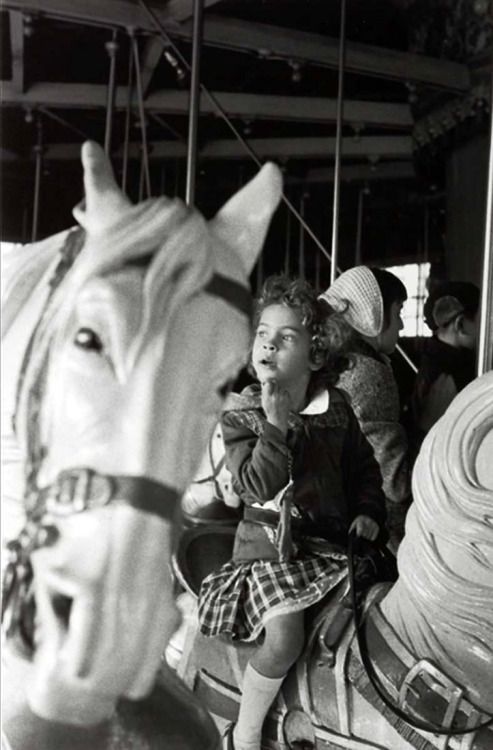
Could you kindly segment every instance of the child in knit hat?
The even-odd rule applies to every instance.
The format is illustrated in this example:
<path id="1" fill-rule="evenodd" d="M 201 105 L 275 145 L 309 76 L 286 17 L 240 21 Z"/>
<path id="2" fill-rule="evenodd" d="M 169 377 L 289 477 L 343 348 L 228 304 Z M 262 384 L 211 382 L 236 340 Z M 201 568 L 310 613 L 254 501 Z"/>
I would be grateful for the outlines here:
<path id="1" fill-rule="evenodd" d="M 254 641 L 263 636 L 245 670 L 238 722 L 227 730 L 224 746 L 230 750 L 260 750 L 263 721 L 291 665 L 296 661 L 304 645 L 304 613 L 347 577 L 346 545 L 349 532 L 374 542 L 385 521 L 385 505 L 379 468 L 348 401 L 334 385 L 347 362 L 344 352 L 348 327 L 335 316 L 328 318 L 309 283 L 278 276 L 267 280 L 257 304 L 256 327 L 250 359 L 259 384 L 246 387 L 221 417 L 228 465 L 243 506 L 243 519 L 237 528 L 232 561 L 205 577 L 199 594 L 199 620 L 202 633 L 209 636 L 225 634 L 237 641 Z"/>
<path id="2" fill-rule="evenodd" d="M 352 339 L 349 347 L 353 366 L 341 374 L 338 385 L 347 392 L 363 433 L 372 446 L 382 472 L 383 488 L 387 503 L 387 525 L 390 537 L 389 547 L 395 553 L 403 535 L 405 515 L 411 499 L 411 493 L 407 436 L 404 428 L 400 423 L 400 406 L 398 389 L 388 357 L 395 349 L 402 326 L 401 311 L 407 296 L 406 288 L 395 275 L 385 270 L 363 266 L 357 266 L 342 273 L 335 281 L 318 299 L 324 302 L 329 313 L 337 310 L 352 328 Z"/>

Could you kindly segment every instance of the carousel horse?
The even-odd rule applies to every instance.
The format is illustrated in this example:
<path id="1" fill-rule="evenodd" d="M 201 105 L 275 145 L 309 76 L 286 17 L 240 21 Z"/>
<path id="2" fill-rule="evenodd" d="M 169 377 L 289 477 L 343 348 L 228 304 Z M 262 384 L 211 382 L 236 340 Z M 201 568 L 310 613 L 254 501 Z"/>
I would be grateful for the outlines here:
<path id="1" fill-rule="evenodd" d="M 195 472 L 225 398 L 243 363 L 249 340 L 251 298 L 247 282 L 281 195 L 281 174 L 275 165 L 268 164 L 209 221 L 177 199 L 158 198 L 133 206 L 117 186 L 109 163 L 99 145 L 89 142 L 82 146 L 85 201 L 73 211 L 79 226 L 33 245 L 12 247 L 3 262 L 3 354 L 4 520 L 3 529 L 16 537 L 6 545 L 2 619 L 6 638 L 3 698 L 4 743 L 14 750 L 94 749 L 216 748 L 217 734 L 211 718 L 178 679 L 161 666 L 164 649 L 179 621 L 170 562 L 179 499 Z"/>
<path id="2" fill-rule="evenodd" d="M 398 579 L 393 583 L 376 583 L 365 592 L 363 626 L 356 629 L 345 583 L 309 614 L 305 651 L 288 674 L 262 729 L 264 750 L 308 749 L 333 750 L 489 750 L 493 747 L 493 439 L 493 372 L 486 373 L 463 390 L 425 439 L 413 472 L 413 503 L 407 515 L 405 535 L 398 552 Z M 242 676 L 255 645 L 197 635 L 197 620 L 192 618 L 179 669 L 187 683 L 221 721 L 235 721 L 239 706 Z M 234 529 L 199 528 L 186 530 L 175 561 L 190 592 L 197 594 L 202 577 L 230 557 Z M 216 550 L 214 564 L 207 566 L 204 561 L 210 549 Z"/>

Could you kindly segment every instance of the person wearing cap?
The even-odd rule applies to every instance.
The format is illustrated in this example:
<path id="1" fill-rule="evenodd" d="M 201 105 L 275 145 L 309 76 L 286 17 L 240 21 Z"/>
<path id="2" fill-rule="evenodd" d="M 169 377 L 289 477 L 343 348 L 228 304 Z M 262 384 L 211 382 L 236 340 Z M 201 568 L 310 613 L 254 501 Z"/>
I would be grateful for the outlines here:
<path id="1" fill-rule="evenodd" d="M 475 376 L 476 358 L 475 354 L 480 293 L 477 285 L 467 282 L 452 281 L 439 284 L 431 292 L 424 305 L 424 320 L 433 332 L 433 337 L 425 342 L 420 364 L 411 398 L 411 417 L 410 440 L 412 447 L 412 455 L 416 457 L 426 434 L 446 410 L 453 399 Z"/>
<path id="2" fill-rule="evenodd" d="M 389 356 L 395 349 L 402 326 L 401 311 L 407 296 L 406 288 L 395 275 L 385 270 L 363 266 L 358 266 L 342 273 L 328 289 L 320 295 L 319 299 L 326 303 L 328 312 L 336 311 L 342 314 L 352 330 L 350 345 L 352 367 L 341 374 L 338 386 L 347 393 L 363 433 L 373 448 L 376 459 L 380 466 L 387 508 L 387 526 L 390 538 L 388 546 L 395 553 L 403 536 L 405 516 L 411 500 L 410 475 L 408 461 L 408 445 L 406 431 L 399 421 L 400 413 L 399 393 L 390 362 Z"/>

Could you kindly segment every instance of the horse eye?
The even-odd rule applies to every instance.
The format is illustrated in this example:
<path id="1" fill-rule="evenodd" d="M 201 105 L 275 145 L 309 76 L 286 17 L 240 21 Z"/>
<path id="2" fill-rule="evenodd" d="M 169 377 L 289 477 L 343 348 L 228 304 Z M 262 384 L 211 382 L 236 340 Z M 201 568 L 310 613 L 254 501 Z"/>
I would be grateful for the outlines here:
<path id="1" fill-rule="evenodd" d="M 226 399 L 226 398 L 233 388 L 234 382 L 233 380 L 227 380 L 223 385 L 218 388 L 217 392 L 221 399 Z"/>
<path id="2" fill-rule="evenodd" d="M 90 351 L 101 352 L 103 349 L 103 345 L 100 338 L 89 328 L 80 328 L 76 333 L 74 339 L 74 344 L 83 349 Z"/>

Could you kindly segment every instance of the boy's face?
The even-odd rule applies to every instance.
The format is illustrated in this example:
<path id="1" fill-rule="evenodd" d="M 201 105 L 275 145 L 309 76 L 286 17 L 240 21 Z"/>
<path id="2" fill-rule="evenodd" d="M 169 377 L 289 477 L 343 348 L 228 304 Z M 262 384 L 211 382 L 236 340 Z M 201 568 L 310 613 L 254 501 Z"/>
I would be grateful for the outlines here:
<path id="1" fill-rule="evenodd" d="M 460 316 L 456 324 L 457 334 L 457 345 L 471 350 L 475 349 L 478 331 L 479 316 L 478 312 L 473 318 L 467 317 L 465 314 Z"/>
<path id="2" fill-rule="evenodd" d="M 389 312 L 389 322 L 378 337 L 379 352 L 389 355 L 393 353 L 398 342 L 399 334 L 403 327 L 403 324 L 401 316 L 403 305 L 403 301 L 396 301 L 391 304 Z"/>
<path id="3" fill-rule="evenodd" d="M 310 361 L 310 337 L 308 332 L 301 322 L 300 312 L 283 304 L 274 304 L 265 308 L 261 315 L 254 338 L 252 353 L 252 364 L 260 383 L 273 378 L 283 387 L 287 389 L 291 386 L 298 387 L 305 379 L 308 384 L 311 371 L 318 368 Z"/>

